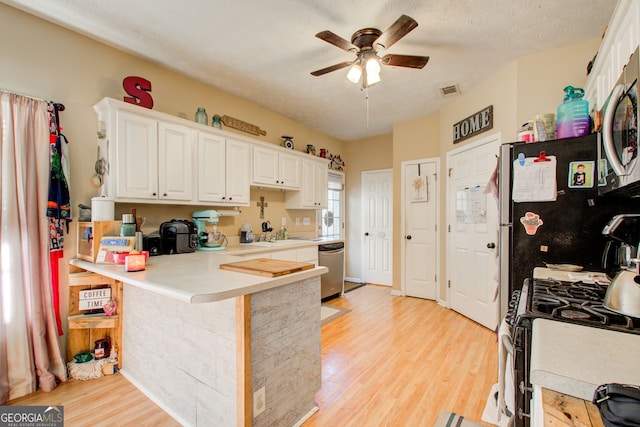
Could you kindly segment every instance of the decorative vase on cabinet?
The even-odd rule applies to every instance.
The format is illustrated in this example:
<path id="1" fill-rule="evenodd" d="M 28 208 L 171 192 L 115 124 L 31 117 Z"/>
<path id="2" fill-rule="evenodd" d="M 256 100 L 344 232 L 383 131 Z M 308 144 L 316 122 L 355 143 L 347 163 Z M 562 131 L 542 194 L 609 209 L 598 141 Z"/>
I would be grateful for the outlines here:
<path id="1" fill-rule="evenodd" d="M 195 121 L 198 123 L 206 125 L 208 124 L 208 116 L 204 107 L 199 107 L 196 112 L 195 117 Z"/>

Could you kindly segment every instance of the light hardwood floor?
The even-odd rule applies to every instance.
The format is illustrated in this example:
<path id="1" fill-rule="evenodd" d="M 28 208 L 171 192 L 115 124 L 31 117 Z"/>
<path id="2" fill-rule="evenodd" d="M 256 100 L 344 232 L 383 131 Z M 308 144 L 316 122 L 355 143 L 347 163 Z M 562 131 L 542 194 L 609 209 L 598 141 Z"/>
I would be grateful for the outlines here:
<path id="1" fill-rule="evenodd" d="M 304 427 L 327 426 L 350 426 L 431 427 L 442 410 L 450 410 L 479 422 L 489 390 L 497 377 L 497 345 L 494 333 L 454 312 L 443 308 L 434 302 L 408 297 L 391 297 L 389 287 L 368 285 L 349 292 L 342 298 L 330 300 L 328 304 L 351 309 L 348 313 L 322 327 L 322 387 L 315 397 L 320 410 L 304 423 Z M 66 426 L 174 426 L 179 425 L 119 374 L 90 381 L 68 381 L 49 394 L 38 392 L 8 403 L 14 405 L 64 405 Z"/>

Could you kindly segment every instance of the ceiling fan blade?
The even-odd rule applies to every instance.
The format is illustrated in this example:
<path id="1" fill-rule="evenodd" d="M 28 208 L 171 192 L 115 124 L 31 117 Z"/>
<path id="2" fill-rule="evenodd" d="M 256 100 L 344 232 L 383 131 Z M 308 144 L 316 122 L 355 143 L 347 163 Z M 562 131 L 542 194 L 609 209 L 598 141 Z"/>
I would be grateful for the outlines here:
<path id="1" fill-rule="evenodd" d="M 314 36 L 329 43 L 337 47 L 346 51 L 350 51 L 355 50 L 355 46 L 350 42 L 332 32 L 328 30 L 319 32 Z"/>
<path id="2" fill-rule="evenodd" d="M 393 24 L 374 42 L 381 45 L 386 49 L 390 47 L 419 25 L 414 19 L 406 15 L 403 15 Z"/>
<path id="3" fill-rule="evenodd" d="M 353 61 L 347 61 L 341 63 L 318 70 L 310 73 L 314 76 L 320 76 L 328 73 L 334 71 L 344 68 L 348 67 L 354 63 Z"/>
<path id="4" fill-rule="evenodd" d="M 384 65 L 404 67 L 412 68 L 421 69 L 426 65 L 429 60 L 429 57 L 408 55 L 387 54 L 383 57 L 381 61 Z"/>

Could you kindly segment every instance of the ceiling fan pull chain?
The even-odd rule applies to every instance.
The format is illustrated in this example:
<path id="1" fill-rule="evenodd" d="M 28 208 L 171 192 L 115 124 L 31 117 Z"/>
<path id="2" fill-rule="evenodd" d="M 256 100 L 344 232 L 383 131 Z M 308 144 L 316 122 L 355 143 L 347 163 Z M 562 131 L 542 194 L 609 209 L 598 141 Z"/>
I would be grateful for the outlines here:
<path id="1" fill-rule="evenodd" d="M 366 124 L 367 130 L 369 127 L 369 100 L 368 89 L 369 88 L 365 89 L 366 107 Z"/>

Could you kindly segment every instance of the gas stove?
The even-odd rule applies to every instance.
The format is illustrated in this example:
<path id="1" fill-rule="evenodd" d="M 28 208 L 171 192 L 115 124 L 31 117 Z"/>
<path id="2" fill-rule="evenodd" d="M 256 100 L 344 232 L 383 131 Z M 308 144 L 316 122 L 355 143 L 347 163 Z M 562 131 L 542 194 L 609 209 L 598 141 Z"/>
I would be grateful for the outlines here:
<path id="1" fill-rule="evenodd" d="M 634 334 L 640 334 L 640 319 L 616 313 L 604 307 L 603 300 L 608 286 L 595 283 L 571 282 L 548 279 L 526 279 L 521 290 L 517 290 L 513 293 L 505 319 L 510 327 L 511 340 L 513 344 L 513 373 L 515 393 L 515 413 L 514 426 L 519 427 L 528 427 L 530 423 L 530 403 L 532 390 L 529 377 L 532 327 L 534 319 L 541 318 Z"/>
<path id="2" fill-rule="evenodd" d="M 604 307 L 603 302 L 607 286 L 596 283 L 574 282 L 567 282 L 550 279 L 533 279 L 528 285 L 527 296 L 530 295 L 529 301 L 519 301 L 525 304 L 522 313 L 526 316 L 536 318 L 542 318 L 631 333 L 640 334 L 640 319 L 635 318 L 614 312 Z"/>

